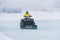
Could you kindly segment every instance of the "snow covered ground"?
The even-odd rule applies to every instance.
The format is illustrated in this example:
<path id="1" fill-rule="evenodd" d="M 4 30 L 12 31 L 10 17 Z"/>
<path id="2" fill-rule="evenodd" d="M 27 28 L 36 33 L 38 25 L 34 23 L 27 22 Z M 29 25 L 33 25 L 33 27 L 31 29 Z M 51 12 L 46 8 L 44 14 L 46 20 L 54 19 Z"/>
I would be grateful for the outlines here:
<path id="1" fill-rule="evenodd" d="M 23 15 L 25 11 L 23 11 L 23 12 L 19 14 L 20 13 L 15 14 L 11 14 L 3 13 L 5 14 L 0 14 L 0 32 L 1 32 L 5 35 L 15 40 L 60 40 L 60 17 L 59 19 L 60 15 L 60 12 L 50 12 L 36 11 L 37 10 L 33 11 L 29 10 L 31 11 L 29 11 L 33 17 L 31 18 L 34 18 L 37 25 L 38 25 L 38 29 L 33 30 L 35 29 L 30 30 L 32 29 L 28 29 L 24 30 L 20 29 L 20 19 L 23 18 Z M 0 38 L 1 38 L 1 37 L 0 36 Z"/>
<path id="2" fill-rule="evenodd" d="M 0 31 L 0 40 L 14 40 L 12 38 L 8 37 L 2 33 Z"/>

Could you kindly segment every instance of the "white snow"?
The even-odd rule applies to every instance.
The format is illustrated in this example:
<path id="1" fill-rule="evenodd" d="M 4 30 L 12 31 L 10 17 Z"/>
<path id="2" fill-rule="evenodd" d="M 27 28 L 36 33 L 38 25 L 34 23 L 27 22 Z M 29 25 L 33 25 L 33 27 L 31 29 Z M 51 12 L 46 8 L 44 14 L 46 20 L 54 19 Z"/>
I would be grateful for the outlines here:
<path id="1" fill-rule="evenodd" d="M 36 20 L 60 20 L 60 12 L 49 12 L 37 11 L 29 11 L 32 16 L 32 18 L 34 18 Z M 11 20 L 9 21 L 14 20 L 18 20 L 22 19 L 25 12 L 24 10 L 22 13 L 18 13 L 16 14 L 12 13 L 10 14 L 4 13 L 0 14 L 0 21 L 7 21 Z"/>
<path id="2" fill-rule="evenodd" d="M 0 31 L 0 40 L 14 40 L 12 38 L 8 37 L 2 33 Z"/>
<path id="3" fill-rule="evenodd" d="M 8 14 L 6 13 L 0 14 L 0 32 L 1 32 L 9 37 L 10 37 L 16 40 L 60 40 L 60 17 L 59 19 L 60 15 L 60 12 L 49 12 L 37 11 L 33 11 L 29 10 L 29 14 L 30 12 L 32 16 L 32 18 L 34 18 L 37 25 L 38 25 L 38 29 L 34 30 L 27 30 L 29 29 L 24 30 L 20 29 L 20 19 L 24 17 L 23 16 L 25 12 L 24 10 L 23 12 L 19 14 L 20 13 L 14 14 Z M 1 38 L 2 40 L 2 35 Z M 3 35 L 3 37 L 4 37 L 4 36 Z M 8 37 L 8 39 L 9 39 L 9 38 Z"/>
<path id="4" fill-rule="evenodd" d="M 16 8 L 29 9 L 34 9 L 38 10 L 45 9 L 56 8 L 60 8 L 59 3 L 60 5 L 60 0 L 0 0 L 0 4 L 1 6 L 0 7 L 3 8 Z"/>

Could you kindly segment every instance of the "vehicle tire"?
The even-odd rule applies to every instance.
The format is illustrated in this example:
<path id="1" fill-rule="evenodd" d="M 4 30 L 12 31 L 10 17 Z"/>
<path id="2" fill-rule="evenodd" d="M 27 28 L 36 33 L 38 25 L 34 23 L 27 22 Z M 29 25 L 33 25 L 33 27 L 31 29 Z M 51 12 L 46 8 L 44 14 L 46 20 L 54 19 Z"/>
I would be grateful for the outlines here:
<path id="1" fill-rule="evenodd" d="M 20 25 L 21 30 L 22 29 L 25 29 L 25 25 Z"/>
<path id="2" fill-rule="evenodd" d="M 22 22 L 20 22 L 20 25 L 24 25 L 24 23 Z"/>
<path id="3" fill-rule="evenodd" d="M 37 25 L 33 25 L 33 29 L 37 29 Z"/>

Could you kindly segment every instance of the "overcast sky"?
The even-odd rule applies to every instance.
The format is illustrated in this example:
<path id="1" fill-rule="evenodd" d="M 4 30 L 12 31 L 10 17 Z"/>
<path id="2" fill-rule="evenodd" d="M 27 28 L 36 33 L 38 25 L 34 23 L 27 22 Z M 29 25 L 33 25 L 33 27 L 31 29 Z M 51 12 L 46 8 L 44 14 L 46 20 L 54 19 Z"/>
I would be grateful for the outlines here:
<path id="1" fill-rule="evenodd" d="M 51 8 L 60 8 L 60 0 L 0 0 L 0 7 L 4 7 L 11 8 L 16 8 L 29 9 L 37 9 L 44 8 L 42 9 Z"/>

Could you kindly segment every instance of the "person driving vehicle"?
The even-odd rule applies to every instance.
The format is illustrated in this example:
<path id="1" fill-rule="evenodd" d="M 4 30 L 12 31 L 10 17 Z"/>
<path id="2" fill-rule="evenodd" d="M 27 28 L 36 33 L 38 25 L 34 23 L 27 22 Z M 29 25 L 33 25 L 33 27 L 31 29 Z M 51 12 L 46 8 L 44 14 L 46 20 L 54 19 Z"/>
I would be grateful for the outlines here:
<path id="1" fill-rule="evenodd" d="M 31 17 L 30 12 L 29 14 L 27 10 L 26 13 L 25 12 L 24 17 Z"/>

